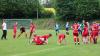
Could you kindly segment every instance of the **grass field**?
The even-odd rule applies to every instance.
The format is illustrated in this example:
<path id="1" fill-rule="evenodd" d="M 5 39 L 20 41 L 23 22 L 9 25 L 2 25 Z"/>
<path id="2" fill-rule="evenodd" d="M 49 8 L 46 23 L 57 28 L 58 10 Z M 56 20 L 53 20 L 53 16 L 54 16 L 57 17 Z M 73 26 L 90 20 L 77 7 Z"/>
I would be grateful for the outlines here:
<path id="1" fill-rule="evenodd" d="M 28 39 L 23 36 L 25 35 L 23 35 L 18 39 L 13 39 L 12 36 L 12 30 L 9 30 L 8 33 L 7 40 L 0 40 L 0 56 L 100 56 L 100 39 L 98 40 L 98 44 L 94 45 L 95 44 L 90 44 L 86 45 L 82 44 L 82 41 L 80 45 L 74 45 L 73 40 L 72 31 L 70 31 L 70 35 L 71 36 L 67 37 L 66 41 L 67 39 L 67 45 L 58 45 L 57 42 L 57 36 L 55 34 L 54 30 L 38 30 L 37 29 L 36 34 L 42 35 L 48 33 L 52 33 L 53 35 L 49 40 L 49 41 L 48 45 L 36 45 L 30 44 L 28 43 Z M 59 32 L 64 33 L 66 32 L 63 30 Z M 0 31 L 1 35 L 0 33 L 0 37 L 2 35 L 2 31 Z M 80 38 L 81 40 L 81 37 Z"/>

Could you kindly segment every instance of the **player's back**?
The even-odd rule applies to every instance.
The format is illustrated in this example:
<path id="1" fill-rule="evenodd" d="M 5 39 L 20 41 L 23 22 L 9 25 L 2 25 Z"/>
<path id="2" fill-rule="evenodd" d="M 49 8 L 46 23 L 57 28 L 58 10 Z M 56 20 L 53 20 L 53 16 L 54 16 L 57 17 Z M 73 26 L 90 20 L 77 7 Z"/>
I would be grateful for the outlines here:
<path id="1" fill-rule="evenodd" d="M 97 24 L 93 24 L 92 26 L 92 30 L 98 30 L 98 25 Z"/>
<path id="2" fill-rule="evenodd" d="M 78 29 L 79 25 L 77 24 L 73 24 L 73 29 Z"/>
<path id="3" fill-rule="evenodd" d="M 77 24 L 73 24 L 73 31 L 74 33 L 78 33 L 78 31 L 79 25 Z"/>
<path id="4" fill-rule="evenodd" d="M 63 34 L 59 34 L 59 38 L 65 38 L 65 34 L 61 33 Z"/>

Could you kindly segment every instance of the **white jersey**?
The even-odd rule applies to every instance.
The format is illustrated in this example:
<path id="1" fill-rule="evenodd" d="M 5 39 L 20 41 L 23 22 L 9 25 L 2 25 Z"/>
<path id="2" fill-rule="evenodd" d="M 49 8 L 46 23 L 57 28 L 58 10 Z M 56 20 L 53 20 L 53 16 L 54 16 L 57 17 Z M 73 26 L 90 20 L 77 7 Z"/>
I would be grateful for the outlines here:
<path id="1" fill-rule="evenodd" d="M 59 25 L 57 23 L 55 26 L 55 29 L 59 29 Z"/>
<path id="2" fill-rule="evenodd" d="M 67 22 L 66 27 L 67 28 L 69 28 L 69 24 Z"/>
<path id="3" fill-rule="evenodd" d="M 2 27 L 3 30 L 7 30 L 7 26 L 5 22 L 2 24 L 3 29 Z"/>

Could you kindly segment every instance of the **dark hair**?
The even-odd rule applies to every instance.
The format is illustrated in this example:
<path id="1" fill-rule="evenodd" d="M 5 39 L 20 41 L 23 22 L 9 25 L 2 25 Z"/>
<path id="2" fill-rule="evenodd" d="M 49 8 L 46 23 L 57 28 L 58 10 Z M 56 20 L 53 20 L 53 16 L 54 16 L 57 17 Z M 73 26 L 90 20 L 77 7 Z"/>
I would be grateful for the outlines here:
<path id="1" fill-rule="evenodd" d="M 49 35 L 50 36 L 52 36 L 51 32 Z"/>

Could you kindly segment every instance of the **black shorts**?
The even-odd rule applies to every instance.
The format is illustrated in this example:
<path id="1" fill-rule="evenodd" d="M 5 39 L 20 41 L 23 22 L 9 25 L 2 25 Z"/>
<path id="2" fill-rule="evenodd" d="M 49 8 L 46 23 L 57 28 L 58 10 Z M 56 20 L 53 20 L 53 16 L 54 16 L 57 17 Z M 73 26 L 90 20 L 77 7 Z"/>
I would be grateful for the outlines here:
<path id="1" fill-rule="evenodd" d="M 66 31 L 69 31 L 69 28 L 66 28 Z"/>
<path id="2" fill-rule="evenodd" d="M 59 32 L 59 29 L 54 30 L 57 32 Z"/>
<path id="3" fill-rule="evenodd" d="M 22 30 L 21 33 L 24 33 L 25 31 L 26 30 Z"/>

